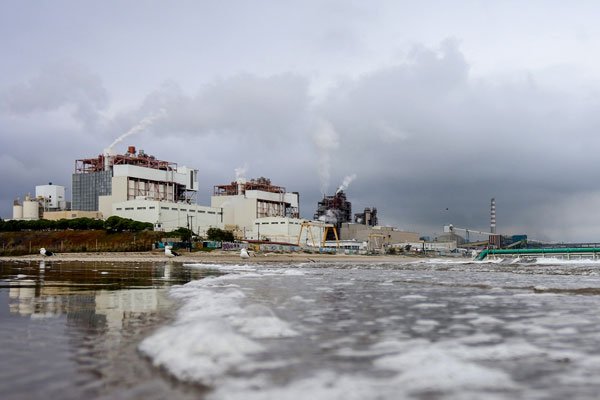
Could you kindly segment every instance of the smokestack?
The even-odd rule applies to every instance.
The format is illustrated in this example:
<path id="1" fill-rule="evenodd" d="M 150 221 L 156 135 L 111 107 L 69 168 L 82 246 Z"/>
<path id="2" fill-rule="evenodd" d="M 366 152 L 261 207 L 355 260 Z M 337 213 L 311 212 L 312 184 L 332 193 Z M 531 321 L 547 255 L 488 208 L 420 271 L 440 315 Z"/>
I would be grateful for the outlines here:
<path id="1" fill-rule="evenodd" d="M 490 232 L 495 234 L 496 232 L 496 208 L 495 197 L 491 199 L 490 219 Z"/>

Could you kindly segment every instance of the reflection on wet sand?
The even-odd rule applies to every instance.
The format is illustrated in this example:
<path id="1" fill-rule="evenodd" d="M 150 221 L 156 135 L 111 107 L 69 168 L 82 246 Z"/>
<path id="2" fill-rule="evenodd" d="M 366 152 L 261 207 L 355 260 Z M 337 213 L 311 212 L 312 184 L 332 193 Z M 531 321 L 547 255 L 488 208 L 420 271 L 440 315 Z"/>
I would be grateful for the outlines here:
<path id="1" fill-rule="evenodd" d="M 40 262 L 0 264 L 0 323 L 5 334 L 0 339 L 0 348 L 4 348 L 0 372 L 0 392 L 3 398 L 55 398 L 72 399 L 104 396 L 121 398 L 130 396 L 126 392 L 130 390 L 148 390 L 144 398 L 164 398 L 176 393 L 177 397 L 186 398 L 189 389 L 175 389 L 169 381 L 157 379 L 160 375 L 137 351 L 136 347 L 140 340 L 170 318 L 174 304 L 167 294 L 168 287 L 204 277 L 204 272 L 187 268 L 177 263 L 111 263 L 51 262 L 47 261 Z"/>

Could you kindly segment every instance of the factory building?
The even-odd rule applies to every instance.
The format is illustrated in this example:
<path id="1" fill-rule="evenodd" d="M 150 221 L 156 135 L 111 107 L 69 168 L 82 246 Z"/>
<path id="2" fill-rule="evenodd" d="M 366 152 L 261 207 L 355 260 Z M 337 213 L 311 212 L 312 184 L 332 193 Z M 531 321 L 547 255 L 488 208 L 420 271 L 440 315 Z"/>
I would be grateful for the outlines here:
<path id="1" fill-rule="evenodd" d="M 332 196 L 325 195 L 322 200 L 318 203 L 317 210 L 313 219 L 333 224 L 336 228 L 337 232 L 341 232 L 342 224 L 352 222 L 352 208 L 351 203 L 347 200 L 346 195 L 343 190 L 339 190 Z M 327 240 L 333 240 L 333 236 L 329 235 Z"/>
<path id="2" fill-rule="evenodd" d="M 108 150 L 96 157 L 76 160 L 73 177 L 72 204 L 72 211 L 100 212 L 104 219 L 114 215 L 139 221 L 153 223 L 157 230 L 173 230 L 179 227 L 188 227 L 201 234 L 211 227 L 223 228 L 223 210 L 219 208 L 204 207 L 195 204 L 195 196 L 198 189 L 197 178 L 198 170 L 185 167 L 178 167 L 176 163 L 160 160 L 142 150 L 136 151 L 135 146 L 129 146 L 127 153 L 120 155 Z"/>
<path id="3" fill-rule="evenodd" d="M 363 213 L 354 214 L 354 223 L 361 224 L 373 227 L 378 225 L 377 210 L 378 209 L 374 208 L 365 208 Z"/>
<path id="4" fill-rule="evenodd" d="M 310 221 L 298 218 L 276 217 L 264 217 L 255 220 L 253 230 L 247 233 L 247 239 L 252 240 L 271 241 L 271 242 L 295 244 L 306 246 L 318 247 L 324 245 L 323 236 L 328 230 L 333 229 L 333 225 L 320 221 Z"/>
<path id="5" fill-rule="evenodd" d="M 359 241 L 376 242 L 386 246 L 391 244 L 411 242 L 418 242 L 420 235 L 415 232 L 402 231 L 392 227 L 376 226 L 374 227 L 366 225 L 353 223 L 343 223 L 341 227 L 340 236 L 340 240 L 350 240 L 354 239 Z"/>
<path id="6" fill-rule="evenodd" d="M 212 227 L 223 228 L 223 210 L 219 208 L 215 208 L 193 204 L 140 199 L 114 203 L 112 205 L 112 214 L 124 218 L 129 218 L 138 221 L 154 223 L 154 230 L 161 231 L 171 231 L 181 227 L 186 227 L 199 235 L 205 235 L 207 230 Z"/>
<path id="7" fill-rule="evenodd" d="M 38 220 L 42 218 L 49 219 L 47 216 L 55 212 L 63 212 L 68 209 L 68 204 L 65 197 L 65 186 L 53 185 L 51 182 L 46 185 L 37 185 L 35 189 L 35 198 L 30 195 L 26 195 L 22 203 L 18 198 L 13 203 L 13 220 Z"/>
<path id="8" fill-rule="evenodd" d="M 257 179 L 247 180 L 243 178 L 229 184 L 215 186 L 211 200 L 211 207 L 218 209 L 223 209 L 223 221 L 225 229 L 232 230 L 241 238 L 248 237 L 254 229 L 254 223 L 256 219 L 270 217 L 299 218 L 299 194 L 295 192 L 287 192 L 284 187 L 273 185 L 270 179 L 261 177 Z"/>
<path id="9" fill-rule="evenodd" d="M 51 181 L 46 185 L 38 185 L 35 190 L 36 198 L 41 200 L 43 204 L 42 205 L 44 211 L 59 211 L 67 209 L 67 203 L 65 195 L 65 187 L 58 185 L 53 185 Z"/>

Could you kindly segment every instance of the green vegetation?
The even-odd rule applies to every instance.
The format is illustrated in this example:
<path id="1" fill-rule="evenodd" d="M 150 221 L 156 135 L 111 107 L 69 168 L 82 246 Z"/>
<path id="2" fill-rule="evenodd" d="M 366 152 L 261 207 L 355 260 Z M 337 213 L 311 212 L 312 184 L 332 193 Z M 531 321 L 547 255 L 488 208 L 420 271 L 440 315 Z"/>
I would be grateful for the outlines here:
<path id="1" fill-rule="evenodd" d="M 62 219 L 57 221 L 40 219 L 31 221 L 19 220 L 10 220 L 8 221 L 0 220 L 0 232 L 37 231 L 68 230 L 106 230 L 110 232 L 136 232 L 154 229 L 152 224 L 114 216 L 109 218 L 105 221 L 88 218 Z"/>
<path id="2" fill-rule="evenodd" d="M 217 228 L 209 228 L 207 231 L 207 237 L 209 241 L 232 242 L 234 241 L 234 236 L 232 232 L 225 230 L 224 230 Z"/>
<path id="3" fill-rule="evenodd" d="M 153 224 L 151 223 L 142 222 L 116 216 L 111 216 L 105 221 L 104 226 L 107 231 L 112 232 L 137 232 L 145 230 L 153 230 Z"/>
<path id="4" fill-rule="evenodd" d="M 21 221 L 12 220 L 8 221 L 0 220 L 0 255 L 11 255 L 36 254 L 42 246 L 54 252 L 118 251 L 147 251 L 152 249 L 153 243 L 159 240 L 164 233 L 152 231 L 153 224 L 113 216 L 105 221 L 87 218 L 65 219 L 54 221 L 49 220 Z"/>
<path id="5" fill-rule="evenodd" d="M 39 248 L 44 247 L 49 250 L 56 253 L 85 252 L 114 252 L 151 251 L 154 243 L 161 240 L 165 232 L 146 231 L 138 232 L 110 232 L 103 229 L 97 230 L 67 230 L 22 231 L 12 232 L 0 232 L 0 255 L 5 256 L 31 254 L 39 254 Z"/>
<path id="6" fill-rule="evenodd" d="M 168 233 L 169 236 L 173 237 L 177 237 L 181 239 L 182 241 L 187 242 L 191 241 L 191 240 L 193 233 L 191 230 L 186 228 L 181 227 L 177 229 Z"/>

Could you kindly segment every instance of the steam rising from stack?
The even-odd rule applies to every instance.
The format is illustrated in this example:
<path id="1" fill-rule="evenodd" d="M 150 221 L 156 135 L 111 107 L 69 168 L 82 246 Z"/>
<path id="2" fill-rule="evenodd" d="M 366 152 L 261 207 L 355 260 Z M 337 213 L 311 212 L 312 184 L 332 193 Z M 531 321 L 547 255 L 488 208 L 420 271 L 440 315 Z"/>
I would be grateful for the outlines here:
<path id="1" fill-rule="evenodd" d="M 341 185 L 339 187 L 336 192 L 336 195 L 342 191 L 345 191 L 353 180 L 356 178 L 356 174 L 351 174 L 353 175 L 346 176 L 343 181 Z"/>
<path id="2" fill-rule="evenodd" d="M 114 154 L 113 148 L 119 143 L 129 136 L 144 130 L 160 119 L 166 117 L 166 109 L 161 109 L 155 114 L 150 116 L 143 119 L 137 124 L 128 131 L 113 141 L 109 147 L 105 150 L 105 154 L 110 156 Z"/>
<path id="3" fill-rule="evenodd" d="M 318 219 L 319 221 L 336 225 L 338 221 L 338 217 L 336 214 L 336 210 L 328 209 L 325 214 L 320 216 Z"/>
<path id="4" fill-rule="evenodd" d="M 324 119 L 317 120 L 317 125 L 313 135 L 313 139 L 317 148 L 319 160 L 318 161 L 318 168 L 321 186 L 322 195 L 326 193 L 330 178 L 330 169 L 331 157 L 330 152 L 338 148 L 339 146 L 339 136 L 331 123 Z"/>
<path id="5" fill-rule="evenodd" d="M 235 168 L 236 183 L 237 182 L 239 182 L 240 180 L 244 180 L 247 178 L 245 178 L 247 170 L 247 165 L 245 165 L 242 167 Z"/>

